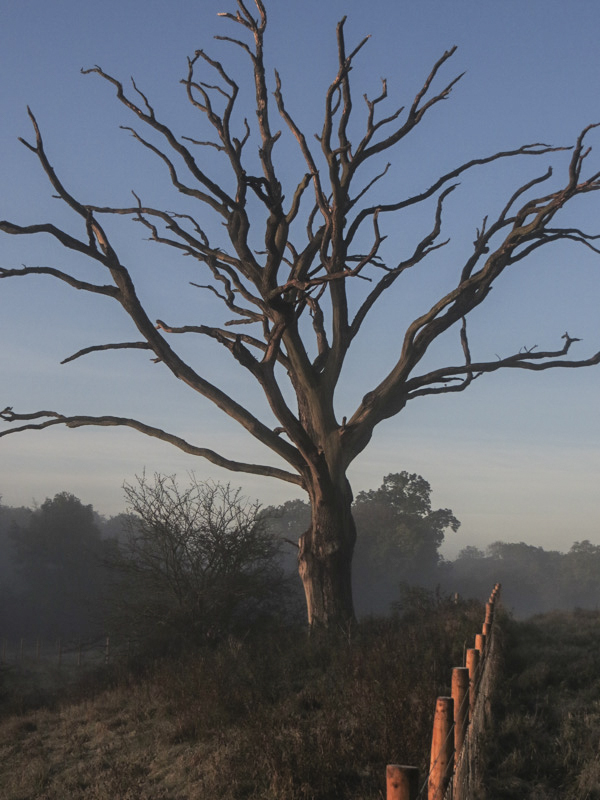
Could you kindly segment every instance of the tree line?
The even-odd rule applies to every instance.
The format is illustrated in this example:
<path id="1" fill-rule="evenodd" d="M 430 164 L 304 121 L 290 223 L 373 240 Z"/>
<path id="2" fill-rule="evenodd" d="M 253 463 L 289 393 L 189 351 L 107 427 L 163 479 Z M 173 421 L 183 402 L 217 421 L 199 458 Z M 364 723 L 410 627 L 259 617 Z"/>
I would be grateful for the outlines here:
<path id="1" fill-rule="evenodd" d="M 297 499 L 265 508 L 243 497 L 240 489 L 190 476 L 185 486 L 172 477 L 156 474 L 125 485 L 125 512 L 106 519 L 69 492 L 61 492 L 34 508 L 15 508 L 0 504 L 0 637 L 40 636 L 87 637 L 112 632 L 157 646 L 178 646 L 217 639 L 230 632 L 277 619 L 302 620 L 303 592 L 297 573 L 298 542 L 310 523 L 310 505 Z M 386 476 L 378 489 L 359 492 L 352 508 L 360 534 L 352 570 L 358 616 L 387 615 L 417 601 L 430 602 L 434 592 L 485 599 L 495 581 L 503 583 L 505 604 L 520 617 L 561 607 L 597 608 L 600 601 L 600 546 L 577 540 L 565 554 L 522 543 L 495 542 L 483 550 L 473 546 L 465 547 L 454 560 L 445 560 L 439 551 L 445 539 L 461 525 L 450 509 L 433 509 L 430 484 L 420 475 L 404 471 Z"/>

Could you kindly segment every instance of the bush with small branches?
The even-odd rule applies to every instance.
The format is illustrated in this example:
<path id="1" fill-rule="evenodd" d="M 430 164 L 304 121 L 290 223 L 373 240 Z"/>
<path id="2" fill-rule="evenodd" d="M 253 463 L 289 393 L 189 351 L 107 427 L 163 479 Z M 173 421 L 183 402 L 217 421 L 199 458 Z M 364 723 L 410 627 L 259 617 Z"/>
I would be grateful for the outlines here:
<path id="1" fill-rule="evenodd" d="M 215 638 L 240 626 L 249 624 L 281 607 L 284 578 L 279 563 L 279 542 L 268 529 L 260 505 L 243 497 L 240 489 L 210 481 L 200 481 L 192 474 L 186 487 L 179 486 L 175 476 L 155 474 L 153 481 L 143 475 L 133 484 L 124 484 L 127 506 L 127 531 L 113 565 L 118 576 L 117 602 L 113 619 L 123 632 L 124 627 L 144 641 L 162 642 L 169 645 L 188 643 Z"/>

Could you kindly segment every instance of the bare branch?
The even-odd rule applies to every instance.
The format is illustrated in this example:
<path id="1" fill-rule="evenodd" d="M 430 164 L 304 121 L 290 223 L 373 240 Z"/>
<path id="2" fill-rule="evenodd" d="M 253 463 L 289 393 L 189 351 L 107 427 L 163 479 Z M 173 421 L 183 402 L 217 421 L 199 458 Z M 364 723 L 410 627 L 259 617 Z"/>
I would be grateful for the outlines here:
<path id="1" fill-rule="evenodd" d="M 235 201 L 216 183 L 210 179 L 198 166 L 194 158 L 188 149 L 178 141 L 170 128 L 157 120 L 152 112 L 144 111 L 126 96 L 121 82 L 103 71 L 97 64 L 94 68 L 83 69 L 82 74 L 96 73 L 115 87 L 118 100 L 133 112 L 145 123 L 160 133 L 174 151 L 180 155 L 192 176 L 214 196 L 206 195 L 204 201 L 224 216 L 228 216 L 228 209 L 235 207 Z"/>
<path id="2" fill-rule="evenodd" d="M 156 324 L 157 328 L 167 333 L 174 334 L 196 333 L 208 336 L 222 343 L 223 339 L 232 342 L 238 339 L 262 352 L 266 355 L 269 348 L 268 344 L 254 337 L 247 334 L 240 334 L 224 329 L 201 325 L 196 326 L 191 325 L 175 327 L 167 325 L 163 320 L 157 320 Z M 277 359 L 286 369 L 290 368 L 289 361 L 282 352 L 277 353 Z"/>
<path id="3" fill-rule="evenodd" d="M 495 372 L 500 369 L 511 368 L 539 371 L 557 368 L 578 368 L 600 364 L 600 352 L 586 359 L 574 360 L 561 359 L 568 353 L 572 344 L 581 340 L 566 333 L 562 337 L 566 341 L 562 348 L 552 351 L 539 351 L 535 348 L 529 348 L 507 357 L 490 362 L 477 362 L 473 363 L 468 360 L 464 366 L 449 367 L 436 370 L 410 380 L 405 383 L 406 398 L 411 399 L 421 396 L 446 393 L 464 390 L 471 380 L 485 373 Z M 467 379 L 458 386 L 431 386 L 438 383 L 447 383 L 466 373 Z"/>
<path id="4" fill-rule="evenodd" d="M 99 285 L 80 280 L 69 274 L 57 269 L 49 267 L 24 267 L 20 269 L 14 269 L 0 268 L 0 278 L 19 277 L 29 275 L 48 275 L 64 282 L 76 289 L 104 295 L 118 299 L 119 291 L 116 287 L 109 285 Z M 39 232 L 25 229 L 21 229 L 19 233 L 34 232 Z M 4 223 L 0 223 L 0 229 L 8 233 L 7 228 L 3 227 Z M 31 228 L 39 228 L 43 226 L 28 226 Z"/>
<path id="5" fill-rule="evenodd" d="M 468 161 L 442 176 L 426 189 L 418 194 L 395 203 L 383 204 L 362 209 L 348 227 L 346 241 L 350 243 L 363 221 L 377 211 L 384 213 L 396 212 L 408 207 L 418 204 L 431 197 L 446 184 L 460 175 L 476 166 L 481 166 L 501 159 L 510 158 L 521 155 L 542 155 L 555 152 L 570 150 L 570 147 L 553 147 L 542 144 L 528 144 L 514 150 L 501 151 L 489 156 Z"/>
<path id="6" fill-rule="evenodd" d="M 275 478 L 290 483 L 303 486 L 303 482 L 300 476 L 272 466 L 240 462 L 226 458 L 210 449 L 198 447 L 177 436 L 134 419 L 110 416 L 93 417 L 89 416 L 67 416 L 51 411 L 42 411 L 26 414 L 15 413 L 11 407 L 7 407 L 0 414 L 0 418 L 9 423 L 32 420 L 44 420 L 40 422 L 26 424 L 0 432 L 0 437 L 29 430 L 41 430 L 56 425 L 64 425 L 70 428 L 77 428 L 87 426 L 97 426 L 106 427 L 117 426 L 128 427 L 147 435 L 173 445 L 188 454 L 201 457 L 218 466 L 234 472 L 241 472 Z"/>
<path id="7" fill-rule="evenodd" d="M 281 80 L 277 70 L 275 74 L 276 82 L 275 100 L 280 114 L 285 121 L 294 136 L 298 142 L 303 156 L 308 167 L 311 178 L 314 186 L 317 205 L 326 219 L 329 217 L 329 207 L 321 185 L 320 175 L 313 156 L 307 143 L 306 138 L 287 111 L 285 106 L 281 89 Z"/>
<path id="8" fill-rule="evenodd" d="M 66 364 L 92 352 L 121 349 L 138 349 L 151 350 L 150 345 L 146 342 L 134 342 L 130 343 L 116 343 L 100 345 L 90 346 L 80 350 L 60 362 L 62 364 Z"/>
<path id="9" fill-rule="evenodd" d="M 435 250 L 446 245 L 448 240 L 436 244 L 435 241 L 441 232 L 443 204 L 446 198 L 456 187 L 455 185 L 446 188 L 441 194 L 438 199 L 436 210 L 434 225 L 432 229 L 417 245 L 412 255 L 407 259 L 401 262 L 394 268 L 386 268 L 386 274 L 377 284 L 365 299 L 359 308 L 350 326 L 349 336 L 352 340 L 359 331 L 367 315 L 385 290 L 389 289 L 394 282 L 402 273 L 418 264 L 428 255 Z"/>
<path id="10" fill-rule="evenodd" d="M 369 115 L 367 132 L 357 148 L 353 161 L 354 170 L 363 162 L 374 155 L 394 146 L 419 124 L 426 112 L 437 103 L 448 98 L 452 89 L 465 73 L 456 76 L 441 92 L 431 98 L 421 106 L 421 102 L 427 93 L 436 75 L 445 62 L 450 59 L 456 50 L 456 46 L 444 53 L 434 66 L 415 98 L 408 113 L 406 122 L 393 133 L 386 138 L 370 146 L 374 133 L 381 127 L 397 119 L 403 109 L 399 109 L 391 116 L 375 124 L 373 115 L 374 103 Z M 384 92 L 387 93 L 387 87 L 384 83 Z"/>

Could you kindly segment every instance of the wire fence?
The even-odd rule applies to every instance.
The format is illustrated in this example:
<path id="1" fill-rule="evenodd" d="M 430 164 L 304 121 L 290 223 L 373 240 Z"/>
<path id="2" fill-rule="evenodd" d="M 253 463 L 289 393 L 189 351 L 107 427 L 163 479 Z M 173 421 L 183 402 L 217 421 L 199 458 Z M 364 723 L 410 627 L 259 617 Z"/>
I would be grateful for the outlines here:
<path id="1" fill-rule="evenodd" d="M 57 667 L 58 668 L 74 668 L 97 667 L 113 663 L 117 660 L 129 657 L 133 646 L 131 640 L 118 640 L 105 636 L 90 639 L 36 638 L 0 639 L 0 665 L 28 669 Z"/>
<path id="2" fill-rule="evenodd" d="M 496 584 L 486 605 L 486 614 L 481 633 L 476 635 L 474 647 L 465 651 L 465 666 L 453 668 L 451 697 L 437 697 L 433 724 L 430 769 L 424 781 L 420 781 L 417 767 L 391 764 L 386 767 L 387 800 L 471 800 L 479 795 L 483 777 L 482 743 L 491 721 L 491 698 L 497 675 L 497 648 L 494 620 L 495 612 L 500 593 L 500 584 Z"/>

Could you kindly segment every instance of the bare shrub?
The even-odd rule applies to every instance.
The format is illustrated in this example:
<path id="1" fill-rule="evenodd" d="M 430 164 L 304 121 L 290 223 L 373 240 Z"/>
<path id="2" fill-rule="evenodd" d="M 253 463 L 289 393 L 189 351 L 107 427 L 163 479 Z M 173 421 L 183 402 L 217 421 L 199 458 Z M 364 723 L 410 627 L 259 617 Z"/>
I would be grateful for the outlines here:
<path id="1" fill-rule="evenodd" d="M 192 474 L 187 487 L 181 487 L 175 477 L 156 474 L 151 482 L 145 475 L 138 477 L 136 484 L 124 486 L 128 510 L 126 535 L 113 564 L 120 578 L 114 620 L 120 627 L 145 640 L 160 640 L 170 645 L 215 638 L 242 625 L 246 626 L 274 609 L 281 599 L 283 576 L 278 562 L 279 542 L 269 531 L 259 504 L 243 497 L 240 490 L 211 481 L 199 481 Z"/>

